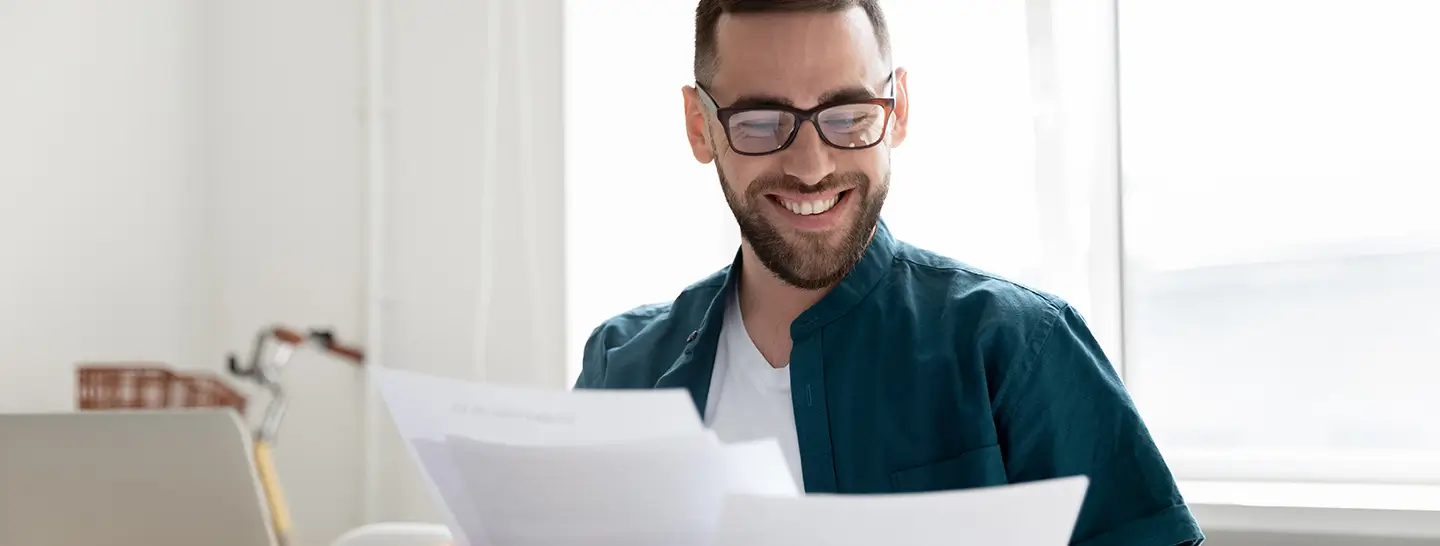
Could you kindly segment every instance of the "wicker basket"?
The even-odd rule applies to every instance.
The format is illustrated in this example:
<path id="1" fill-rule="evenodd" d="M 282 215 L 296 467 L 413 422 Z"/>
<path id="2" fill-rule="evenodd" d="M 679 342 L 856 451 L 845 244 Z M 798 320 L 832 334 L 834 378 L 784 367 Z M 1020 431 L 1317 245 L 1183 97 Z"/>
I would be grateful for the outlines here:
<path id="1" fill-rule="evenodd" d="M 180 374 L 158 364 L 88 364 L 77 367 L 77 394 L 79 410 L 148 409 L 211 407 L 232 407 L 243 416 L 247 400 L 217 377 L 209 374 Z"/>

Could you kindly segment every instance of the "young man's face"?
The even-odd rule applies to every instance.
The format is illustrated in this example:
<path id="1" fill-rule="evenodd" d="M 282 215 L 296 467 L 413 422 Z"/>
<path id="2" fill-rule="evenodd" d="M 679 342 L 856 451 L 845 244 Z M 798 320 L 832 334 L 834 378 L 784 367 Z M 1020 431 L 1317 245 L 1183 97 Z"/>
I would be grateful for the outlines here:
<path id="1" fill-rule="evenodd" d="M 704 90 L 686 88 L 687 126 L 693 153 L 701 162 L 715 161 L 725 196 L 739 224 L 744 239 L 763 264 L 786 283 L 806 289 L 820 289 L 840 281 L 859 260 L 875 227 L 889 184 L 890 150 L 904 139 L 907 108 L 904 71 L 894 72 L 880 53 L 873 27 L 862 8 L 842 12 L 723 15 L 716 29 L 718 69 Z M 724 125 L 699 94 L 708 93 L 719 107 L 788 106 L 804 110 L 848 102 L 853 104 L 822 111 L 811 122 L 798 122 L 774 110 L 737 113 Z M 878 97 L 896 98 L 893 115 L 887 117 L 883 107 L 852 103 Z M 798 131 L 788 146 L 772 153 L 762 153 L 781 146 L 796 124 Z M 816 128 L 824 130 L 827 139 L 846 150 L 825 143 Z"/>

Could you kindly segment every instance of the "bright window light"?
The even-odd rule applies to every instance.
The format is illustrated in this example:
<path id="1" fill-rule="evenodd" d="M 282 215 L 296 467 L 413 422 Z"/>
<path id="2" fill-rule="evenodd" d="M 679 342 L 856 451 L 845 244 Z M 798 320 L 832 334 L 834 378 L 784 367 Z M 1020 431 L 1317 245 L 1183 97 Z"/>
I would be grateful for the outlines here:
<path id="1" fill-rule="evenodd" d="M 892 189 L 883 215 L 898 239 L 1021 282 L 1037 280 L 1041 249 L 1035 179 L 1033 118 L 1024 2 L 937 2 L 924 0 L 886 2 L 897 65 L 908 68 L 911 99 L 910 131 L 905 143 L 894 151 Z"/>
<path id="2" fill-rule="evenodd" d="M 1321 2 L 1301 0 L 1120 1 L 1120 46 L 1126 302 L 1127 381 L 1151 427 L 1179 472 L 1189 478 L 1393 481 L 1440 480 L 1440 405 L 1435 396 L 1440 374 L 1440 171 L 1440 96 L 1438 4 L 1429 0 L 1364 0 Z"/>

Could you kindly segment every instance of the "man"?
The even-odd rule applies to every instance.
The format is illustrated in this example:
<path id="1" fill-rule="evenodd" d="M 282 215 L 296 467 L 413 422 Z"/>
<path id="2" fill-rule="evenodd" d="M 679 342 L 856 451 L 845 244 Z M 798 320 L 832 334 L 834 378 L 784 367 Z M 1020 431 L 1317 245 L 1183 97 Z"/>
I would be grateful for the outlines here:
<path id="1" fill-rule="evenodd" d="M 715 163 L 722 191 L 741 229 L 743 243 L 732 265 L 684 290 L 672 303 L 637 308 L 600 324 L 588 341 L 577 388 L 687 388 L 708 425 L 726 442 L 775 436 L 807 492 L 872 493 L 958 489 L 1085 474 L 1092 482 L 1072 539 L 1088 546 L 1198 544 L 1203 538 L 1133 404 L 1079 314 L 1062 301 L 895 240 L 879 216 L 890 182 L 890 150 L 905 141 L 909 109 L 905 70 L 891 67 L 887 27 L 877 0 L 701 0 L 696 13 L 695 85 L 683 88 L 687 134 L 695 159 Z"/>

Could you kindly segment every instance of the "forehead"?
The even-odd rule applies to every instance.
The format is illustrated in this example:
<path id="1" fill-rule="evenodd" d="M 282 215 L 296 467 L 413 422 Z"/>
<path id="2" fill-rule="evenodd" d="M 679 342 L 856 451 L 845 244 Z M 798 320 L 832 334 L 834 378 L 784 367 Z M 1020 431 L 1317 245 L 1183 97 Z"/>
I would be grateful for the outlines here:
<path id="1" fill-rule="evenodd" d="M 832 13 L 762 13 L 724 14 L 717 23 L 716 32 L 719 65 L 712 81 L 716 94 L 731 98 L 749 94 L 763 94 L 788 98 L 800 107 L 813 106 L 821 95 L 838 88 L 861 86 L 875 88 L 888 70 L 881 56 L 873 27 L 863 9 L 858 8 Z"/>

